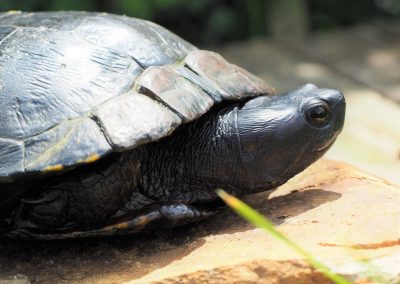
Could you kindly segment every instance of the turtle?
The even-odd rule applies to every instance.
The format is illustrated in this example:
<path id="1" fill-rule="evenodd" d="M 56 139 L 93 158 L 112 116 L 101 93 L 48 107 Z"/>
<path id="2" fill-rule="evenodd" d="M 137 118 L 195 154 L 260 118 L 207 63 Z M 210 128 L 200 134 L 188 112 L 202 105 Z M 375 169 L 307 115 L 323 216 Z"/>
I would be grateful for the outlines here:
<path id="1" fill-rule="evenodd" d="M 334 89 L 320 88 L 310 83 L 279 95 L 263 80 L 240 67 L 230 63 L 216 52 L 199 49 L 161 26 L 145 20 L 105 13 L 60 11 L 56 12 L 7 12 L 0 15 L 0 235 L 11 238 L 47 240 L 69 238 L 109 236 L 140 233 L 178 226 L 206 219 L 216 214 L 216 187 L 236 196 L 272 190 L 283 184 L 321 157 L 333 143 L 343 127 L 345 115 L 345 99 L 341 92 Z"/>

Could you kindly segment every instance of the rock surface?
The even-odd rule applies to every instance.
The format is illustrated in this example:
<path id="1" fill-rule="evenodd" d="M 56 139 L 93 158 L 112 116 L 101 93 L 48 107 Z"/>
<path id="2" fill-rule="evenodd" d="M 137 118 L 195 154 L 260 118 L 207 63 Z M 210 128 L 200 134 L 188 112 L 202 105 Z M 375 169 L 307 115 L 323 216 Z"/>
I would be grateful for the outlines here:
<path id="1" fill-rule="evenodd" d="M 5 240 L 0 240 L 0 281 L 15 281 L 12 276 L 23 275 L 22 282 L 26 279 L 40 283 L 202 283 L 331 283 L 318 272 L 309 267 L 301 258 L 260 229 L 256 229 L 242 220 L 227 208 L 215 217 L 202 223 L 144 236 L 134 236 L 106 239 L 73 240 L 49 242 L 25 242 Z M 278 230 L 284 233 L 338 272 L 359 283 L 370 283 L 364 281 L 368 273 L 374 270 L 386 275 L 391 282 L 400 281 L 400 188 L 343 163 L 323 159 L 271 194 L 262 193 L 242 198 L 248 203 L 270 218 L 277 226 Z M 362 263 L 367 260 L 369 265 Z"/>

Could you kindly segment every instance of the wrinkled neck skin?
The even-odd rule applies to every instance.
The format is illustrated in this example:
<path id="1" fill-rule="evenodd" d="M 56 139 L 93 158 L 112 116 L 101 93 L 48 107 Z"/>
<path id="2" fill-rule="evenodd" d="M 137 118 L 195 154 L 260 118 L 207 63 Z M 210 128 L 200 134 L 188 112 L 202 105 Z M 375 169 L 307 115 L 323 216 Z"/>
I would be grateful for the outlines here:
<path id="1" fill-rule="evenodd" d="M 241 151 L 239 135 L 237 129 L 237 106 L 230 107 L 209 112 L 205 116 L 190 124 L 182 126 L 171 136 L 137 149 L 146 157 L 142 157 L 142 179 L 140 183 L 140 191 L 150 197 L 163 202 L 206 202 L 216 198 L 215 189 L 220 188 L 236 195 L 254 192 L 254 188 L 249 188 L 248 178 L 243 163 L 243 156 Z M 265 190 L 272 187 L 265 183 L 264 188 L 258 190 Z"/>

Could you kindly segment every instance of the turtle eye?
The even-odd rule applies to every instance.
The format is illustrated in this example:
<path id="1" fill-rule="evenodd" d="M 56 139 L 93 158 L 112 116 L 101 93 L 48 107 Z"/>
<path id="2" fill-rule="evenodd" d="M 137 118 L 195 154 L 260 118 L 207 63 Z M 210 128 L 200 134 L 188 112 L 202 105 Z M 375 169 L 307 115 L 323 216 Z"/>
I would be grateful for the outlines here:
<path id="1" fill-rule="evenodd" d="M 318 105 L 314 106 L 307 110 L 306 116 L 309 123 L 314 126 L 318 127 L 322 127 L 329 123 L 331 119 L 331 113 L 328 106 L 324 104 L 322 105 Z"/>

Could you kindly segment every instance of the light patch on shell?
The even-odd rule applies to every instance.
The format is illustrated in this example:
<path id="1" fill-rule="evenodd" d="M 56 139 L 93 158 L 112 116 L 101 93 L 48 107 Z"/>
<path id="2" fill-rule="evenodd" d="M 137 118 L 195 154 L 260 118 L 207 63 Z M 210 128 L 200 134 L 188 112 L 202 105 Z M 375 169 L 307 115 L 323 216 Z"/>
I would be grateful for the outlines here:
<path id="1" fill-rule="evenodd" d="M 100 159 L 100 156 L 98 154 L 94 154 L 85 159 L 80 161 L 77 162 L 79 163 L 92 163 Z"/>
<path id="2" fill-rule="evenodd" d="M 43 171 L 46 172 L 51 172 L 64 170 L 62 169 L 64 168 L 63 165 L 59 164 L 56 165 L 48 166 L 46 168 L 45 167 Z"/>

